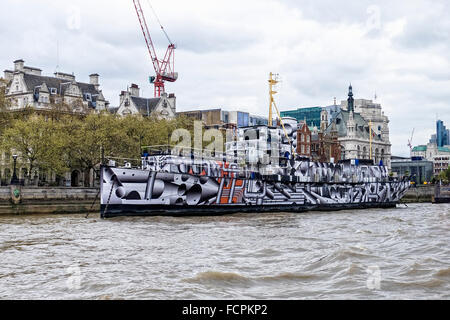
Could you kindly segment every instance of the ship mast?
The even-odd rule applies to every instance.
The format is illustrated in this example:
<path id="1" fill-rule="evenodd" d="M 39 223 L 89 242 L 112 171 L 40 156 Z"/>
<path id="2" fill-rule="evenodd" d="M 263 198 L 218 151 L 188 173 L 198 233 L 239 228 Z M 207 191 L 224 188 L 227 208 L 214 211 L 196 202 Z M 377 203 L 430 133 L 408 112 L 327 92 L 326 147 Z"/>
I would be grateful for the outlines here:
<path id="1" fill-rule="evenodd" d="M 373 159 L 372 154 L 372 120 L 370 120 L 369 123 L 369 150 L 370 154 L 369 155 L 369 159 L 371 160 Z"/>
<path id="2" fill-rule="evenodd" d="M 273 76 L 276 76 L 271 72 L 270 71 L 269 86 L 269 94 L 270 102 L 269 111 L 269 115 L 268 124 L 270 128 L 273 124 L 273 106 L 275 103 L 273 95 L 274 96 L 278 92 L 273 90 L 273 85 L 274 87 L 277 83 L 278 85 L 278 80 L 273 78 Z"/>
<path id="3" fill-rule="evenodd" d="M 269 127 L 273 126 L 273 120 L 272 122 L 273 114 L 273 108 L 274 106 L 276 111 L 285 135 L 291 148 L 291 153 L 293 157 L 295 153 L 295 151 L 291 141 L 288 135 L 283 122 L 278 108 L 275 102 L 273 95 L 278 93 L 277 92 L 273 90 L 273 86 L 279 83 L 278 79 L 278 75 L 274 75 L 271 71 L 269 78 L 269 95 L 270 99 L 269 114 L 268 125 Z M 277 77 L 274 80 L 273 76 Z"/>

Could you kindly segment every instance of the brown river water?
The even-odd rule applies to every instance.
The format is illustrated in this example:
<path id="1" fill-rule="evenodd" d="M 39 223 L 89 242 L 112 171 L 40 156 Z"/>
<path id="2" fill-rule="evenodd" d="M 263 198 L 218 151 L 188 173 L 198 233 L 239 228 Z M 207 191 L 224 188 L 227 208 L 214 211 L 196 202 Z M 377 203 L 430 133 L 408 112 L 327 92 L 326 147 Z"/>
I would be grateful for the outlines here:
<path id="1" fill-rule="evenodd" d="M 396 209 L 355 210 L 326 213 L 315 212 L 296 214 L 288 213 L 242 214 L 218 217 L 190 217 L 186 218 L 156 217 L 121 218 L 103 221 L 95 214 L 86 219 L 83 215 L 0 216 L 0 299 L 450 299 L 450 205 L 410 204 Z"/>

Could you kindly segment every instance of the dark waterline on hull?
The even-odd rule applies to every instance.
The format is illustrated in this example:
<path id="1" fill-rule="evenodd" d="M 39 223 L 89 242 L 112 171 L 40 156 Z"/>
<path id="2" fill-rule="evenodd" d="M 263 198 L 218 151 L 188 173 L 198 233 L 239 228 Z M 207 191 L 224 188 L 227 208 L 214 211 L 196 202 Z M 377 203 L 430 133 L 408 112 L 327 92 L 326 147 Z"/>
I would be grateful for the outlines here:
<path id="1" fill-rule="evenodd" d="M 286 206 L 276 205 L 251 206 L 237 205 L 221 205 L 199 206 L 174 206 L 162 205 L 158 206 L 154 205 L 101 205 L 101 218 L 109 218 L 125 216 L 169 216 L 173 217 L 188 216 L 220 216 L 241 213 L 277 213 L 281 212 L 292 213 L 302 213 L 310 211 L 323 212 L 361 209 L 388 208 L 394 208 L 399 204 L 395 203 L 375 203 L 346 204 L 316 205 L 290 205 Z"/>

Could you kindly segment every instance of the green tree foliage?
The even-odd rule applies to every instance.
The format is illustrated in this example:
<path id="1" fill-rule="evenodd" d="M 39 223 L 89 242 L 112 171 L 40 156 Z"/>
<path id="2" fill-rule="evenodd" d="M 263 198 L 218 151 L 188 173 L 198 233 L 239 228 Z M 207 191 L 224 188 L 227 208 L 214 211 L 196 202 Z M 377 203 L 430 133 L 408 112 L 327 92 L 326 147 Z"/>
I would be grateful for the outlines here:
<path id="1" fill-rule="evenodd" d="M 450 181 L 450 166 L 447 170 L 443 171 L 438 175 L 437 179 L 438 181 L 442 181 L 443 183 L 448 184 Z"/>
<path id="2" fill-rule="evenodd" d="M 0 79 L 0 135 L 10 121 L 11 117 L 9 112 L 7 112 L 9 105 L 9 103 L 5 96 L 6 84 L 6 82 L 2 79 Z"/>
<path id="3" fill-rule="evenodd" d="M 63 137 L 59 135 L 53 123 L 47 121 L 41 116 L 35 115 L 26 119 L 16 119 L 12 121 L 9 127 L 5 129 L 2 135 L 2 150 L 14 150 L 20 156 L 19 161 L 23 163 L 30 175 L 37 165 L 44 169 L 50 169 L 58 174 L 62 172 L 66 169 L 58 160 L 62 151 L 61 146 L 63 142 Z"/>
<path id="4" fill-rule="evenodd" d="M 3 151 L 13 150 L 19 154 L 19 159 L 30 176 L 35 168 L 49 169 L 58 175 L 62 175 L 73 167 L 86 171 L 92 169 L 97 170 L 102 160 L 102 156 L 124 159 L 139 159 L 142 152 L 142 146 L 167 145 L 169 137 L 175 129 L 181 128 L 186 129 L 193 135 L 193 121 L 187 118 L 179 118 L 172 120 L 160 120 L 138 116 L 121 117 L 104 112 L 97 114 L 92 113 L 85 116 L 78 116 L 66 113 L 53 112 L 45 115 L 24 114 L 20 117 L 9 118 L 1 136 L 0 146 Z"/>

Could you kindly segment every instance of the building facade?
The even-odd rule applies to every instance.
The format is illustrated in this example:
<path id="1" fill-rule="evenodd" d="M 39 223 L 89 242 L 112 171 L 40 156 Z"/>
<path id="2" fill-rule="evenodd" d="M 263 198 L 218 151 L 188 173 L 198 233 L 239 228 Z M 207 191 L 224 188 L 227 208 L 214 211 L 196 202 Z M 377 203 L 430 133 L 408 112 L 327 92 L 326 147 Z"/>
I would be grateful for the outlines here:
<path id="1" fill-rule="evenodd" d="M 61 106 L 60 112 L 79 113 L 98 112 L 107 110 L 109 103 L 105 98 L 100 87 L 98 74 L 91 74 L 89 83 L 80 82 L 76 81 L 75 75 L 60 72 L 56 72 L 50 77 L 42 75 L 42 70 L 37 68 L 24 66 L 24 60 L 16 60 L 14 63 L 14 70 L 4 70 L 4 77 L 7 82 L 5 96 L 10 105 L 10 111 L 20 111 L 27 107 L 31 107 L 38 111 L 44 111 L 52 109 L 56 106 Z"/>
<path id="2" fill-rule="evenodd" d="M 225 123 L 229 121 L 227 114 L 222 111 L 224 110 L 218 109 L 208 109 L 206 110 L 195 110 L 189 111 L 177 112 L 177 116 L 184 116 L 192 119 L 196 121 L 202 121 L 204 126 L 220 126 Z"/>
<path id="3" fill-rule="evenodd" d="M 115 110 L 113 112 L 121 116 L 134 115 L 141 115 L 145 117 L 153 117 L 159 119 L 173 119 L 176 115 L 176 98 L 174 94 L 169 94 L 164 93 L 160 98 L 145 98 L 140 96 L 140 90 L 139 86 L 135 84 L 132 84 L 126 91 L 122 91 L 120 95 L 120 100 L 119 107 Z"/>
<path id="4" fill-rule="evenodd" d="M 410 176 L 411 180 L 415 182 L 416 185 L 427 183 L 431 181 L 433 177 L 433 162 L 425 160 L 397 159 L 392 159 L 392 172 L 396 174 L 400 177 Z"/>
<path id="5" fill-rule="evenodd" d="M 433 171 L 435 176 L 437 176 L 442 172 L 447 170 L 450 166 L 450 149 L 449 152 L 448 151 L 447 155 L 435 156 L 433 159 Z"/>
<path id="6" fill-rule="evenodd" d="M 303 121 L 307 122 L 308 126 L 312 127 L 317 126 L 315 127 L 320 127 L 321 118 L 321 114 L 323 110 L 321 107 L 311 107 L 309 108 L 299 108 L 296 110 L 285 111 L 281 111 L 280 114 L 281 118 L 290 117 L 294 118 L 298 121 Z"/>
<path id="7" fill-rule="evenodd" d="M 450 146 L 438 147 L 437 143 L 430 142 L 426 145 L 420 145 L 413 148 L 411 152 L 411 157 L 424 159 L 433 162 L 433 172 L 436 177 L 439 173 L 446 170 L 450 165 Z"/>
<path id="8" fill-rule="evenodd" d="M 311 132 L 308 126 L 305 121 L 301 121 L 298 123 L 297 130 L 297 154 L 302 157 L 306 157 L 310 158 L 311 156 Z"/>
<path id="9" fill-rule="evenodd" d="M 386 165 L 390 170 L 391 166 L 391 144 L 389 138 L 389 134 L 388 119 L 381 110 L 381 105 L 375 104 L 370 100 L 364 100 L 362 99 L 354 100 L 352 89 L 350 85 L 347 102 L 341 104 L 341 111 L 335 115 L 325 132 L 329 134 L 334 130 L 337 131 L 338 139 L 341 146 L 341 160 L 351 159 L 374 160 L 375 164 L 381 164 Z"/>
<path id="10" fill-rule="evenodd" d="M 0 89 L 7 102 L 7 108 L 2 112 L 19 112 L 30 107 L 35 113 L 47 115 L 49 111 L 63 113 L 79 115 L 85 115 L 92 112 L 99 112 L 107 110 L 109 103 L 103 95 L 99 82 L 99 75 L 95 73 L 89 76 L 89 83 L 77 81 L 75 75 L 60 72 L 56 72 L 51 76 L 45 76 L 39 68 L 25 66 L 25 61 L 16 59 L 13 70 L 4 70 L 4 78 L 0 83 Z M 71 186 L 76 187 L 94 184 L 94 170 L 87 172 L 74 168 L 62 176 L 58 176 L 52 171 L 37 167 L 31 172 L 27 172 L 28 165 L 21 162 L 19 154 L 16 172 L 18 178 L 28 185 L 48 185 Z M 7 151 L 0 152 L 0 184 L 5 185 L 10 184 L 14 169 L 13 150 Z"/>
<path id="11" fill-rule="evenodd" d="M 213 109 L 197 110 L 178 112 L 177 115 L 182 116 L 186 116 L 198 121 L 202 121 L 205 126 L 210 127 L 235 127 L 240 128 L 252 126 L 263 125 L 267 125 L 269 120 L 265 117 L 253 115 L 247 112 L 239 111 L 227 111 L 219 108 L 217 109 Z"/>
<path id="12" fill-rule="evenodd" d="M 436 127 L 436 143 L 438 147 L 443 147 L 447 145 L 450 145 L 450 140 L 449 131 L 444 124 L 442 120 L 437 120 Z"/>

